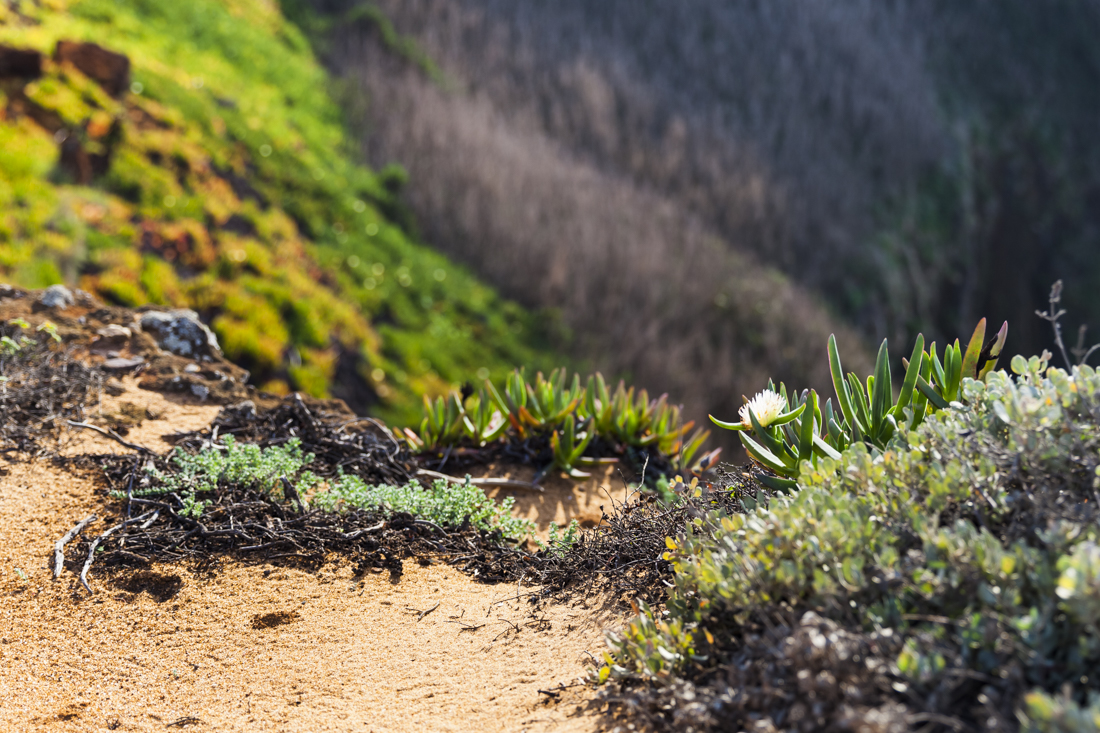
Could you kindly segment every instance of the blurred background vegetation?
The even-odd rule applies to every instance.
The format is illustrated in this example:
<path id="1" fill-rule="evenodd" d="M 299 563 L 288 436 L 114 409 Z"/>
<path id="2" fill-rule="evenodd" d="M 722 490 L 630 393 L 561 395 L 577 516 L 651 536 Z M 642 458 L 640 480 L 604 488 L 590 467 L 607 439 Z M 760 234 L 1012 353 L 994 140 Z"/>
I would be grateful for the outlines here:
<path id="1" fill-rule="evenodd" d="M 162 3 L 149 0 L 0 3 L 0 45 L 40 51 L 45 57 L 38 78 L 5 75 L 0 110 L 0 278 L 33 288 L 63 282 L 82 287 L 109 302 L 132 306 L 148 303 L 193 307 L 211 324 L 228 356 L 252 371 L 254 383 L 270 391 L 302 390 L 318 396 L 340 396 L 356 409 L 403 421 L 419 416 L 421 395 L 445 392 L 452 384 L 481 375 L 503 376 L 517 364 L 553 365 L 546 323 L 498 295 L 468 271 L 415 239 L 395 192 L 405 178 L 398 167 L 375 172 L 359 164 L 325 72 L 316 62 L 306 38 L 269 3 L 251 0 Z M 114 96 L 71 64 L 50 60 L 58 40 L 93 41 L 130 58 L 130 86 Z M 90 172 L 64 158 L 91 157 Z"/>
<path id="2" fill-rule="evenodd" d="M 1100 3 L 1093 0 L 887 0 L 601 0 L 281 0 L 203 0 L 187 3 L 22 0 L 0 3 L 0 43 L 51 52 L 57 38 L 91 39 L 131 57 L 140 92 L 92 102 L 78 75 L 58 64 L 22 95 L 90 135 L 101 112 L 122 125 L 109 170 L 86 186 L 64 181 L 52 132 L 12 111 L 10 88 L 0 129 L 0 275 L 28 286 L 71 281 L 117 302 L 189 303 L 211 320 L 227 351 L 272 387 L 344 395 L 357 408 L 405 420 L 418 396 L 516 366 L 595 368 L 684 402 L 689 416 L 731 416 L 770 377 L 829 391 L 824 341 L 834 331 L 853 370 L 870 370 L 864 343 L 967 337 L 979 317 L 1011 321 L 1007 353 L 1036 353 L 1051 342 L 1035 310 L 1044 306 L 1051 281 L 1065 279 L 1065 304 L 1075 322 L 1100 322 L 1100 148 L 1091 142 L 1100 121 Z"/>

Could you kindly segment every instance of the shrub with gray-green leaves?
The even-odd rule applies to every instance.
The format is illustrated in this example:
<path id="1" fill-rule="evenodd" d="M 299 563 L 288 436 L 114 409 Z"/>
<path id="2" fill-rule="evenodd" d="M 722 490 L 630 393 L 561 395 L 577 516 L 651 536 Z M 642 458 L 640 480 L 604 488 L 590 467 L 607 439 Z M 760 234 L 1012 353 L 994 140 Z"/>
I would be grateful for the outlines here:
<path id="1" fill-rule="evenodd" d="M 374 510 L 388 514 L 404 512 L 429 521 L 441 526 L 459 526 L 469 522 L 472 526 L 489 531 L 498 531 L 506 538 L 520 539 L 534 532 L 534 524 L 529 520 L 517 518 L 510 515 L 515 499 L 509 496 L 499 503 L 487 497 L 483 490 L 469 482 L 455 483 L 439 480 L 426 489 L 415 483 L 402 486 L 370 485 L 355 476 L 341 476 L 315 495 L 311 504 L 325 511 L 344 511 L 352 509 Z"/>
<path id="2" fill-rule="evenodd" d="M 802 465 L 797 492 L 743 514 L 700 518 L 667 545 L 675 570 L 675 589 L 662 616 L 646 608 L 611 640 L 612 653 L 600 677 L 644 679 L 669 689 L 681 679 L 705 679 L 735 656 L 744 669 L 750 645 L 742 633 L 763 618 L 793 618 L 811 611 L 861 634 L 892 633 L 893 644 L 879 644 L 880 663 L 897 681 L 893 688 L 838 694 L 831 704 L 837 717 L 859 703 L 867 710 L 904 701 L 916 710 L 960 716 L 965 724 L 980 729 L 1025 722 L 1030 730 L 1093 730 L 1057 721 L 1088 718 L 1088 696 L 1100 690 L 1100 467 L 1100 377 L 1092 368 L 1048 369 L 1043 359 L 1018 357 L 1011 363 L 1016 376 L 994 371 L 985 382 L 965 380 L 960 401 L 931 417 L 916 430 L 901 429 L 883 451 L 856 444 L 837 459 Z M 732 718 L 754 712 L 743 697 L 707 712 L 712 726 L 738 724 Z M 1063 687 L 1071 694 L 1057 715 L 1041 713 Z M 1004 702 L 1016 704 L 1030 690 L 1026 705 L 1010 718 Z"/>
<path id="3" fill-rule="evenodd" d="M 330 512 L 363 509 L 389 514 L 404 512 L 444 527 L 461 525 L 468 522 L 474 527 L 488 531 L 500 531 L 503 537 L 521 539 L 535 530 L 532 522 L 510 516 L 515 500 L 509 497 L 498 504 L 470 482 L 458 484 L 438 481 L 426 489 L 415 482 L 404 486 L 370 485 L 355 476 L 343 475 L 324 481 L 306 469 L 315 456 L 302 452 L 300 439 L 292 438 L 285 445 L 262 448 L 254 444 L 237 442 L 230 434 L 219 444 L 193 454 L 177 449 L 171 459 L 172 470 L 161 470 L 152 465 L 147 469 L 149 485 L 132 492 L 137 497 L 175 494 L 180 498 L 182 515 L 195 519 L 201 517 L 218 486 L 243 486 L 257 490 L 275 501 L 284 501 L 282 479 L 289 481 L 308 507 Z M 114 492 L 115 498 L 125 498 L 125 492 Z"/>
<path id="4" fill-rule="evenodd" d="M 1050 695 L 1041 691 L 1034 691 L 1026 695 L 1020 717 L 1022 730 L 1028 733 L 1097 733 L 1100 729 L 1100 694 L 1090 693 L 1087 703 L 1081 704 L 1069 694 Z"/>
<path id="5" fill-rule="evenodd" d="M 173 494 L 180 496 L 184 506 L 183 515 L 197 519 L 209 504 L 208 500 L 198 499 L 198 494 L 215 492 L 220 483 L 226 485 L 235 484 L 253 488 L 275 499 L 283 499 L 282 478 L 293 481 L 298 492 L 303 493 L 318 484 L 319 478 L 303 468 L 313 460 L 313 454 L 303 454 L 300 440 L 292 437 L 285 445 L 262 448 L 254 444 L 238 443 L 232 435 L 225 435 L 221 445 L 212 445 L 207 449 L 191 454 L 177 448 L 170 459 L 175 470 L 162 471 L 150 464 L 147 470 L 152 485 L 132 492 L 136 496 L 151 496 Z M 114 492 L 115 498 L 125 498 L 125 492 Z"/>

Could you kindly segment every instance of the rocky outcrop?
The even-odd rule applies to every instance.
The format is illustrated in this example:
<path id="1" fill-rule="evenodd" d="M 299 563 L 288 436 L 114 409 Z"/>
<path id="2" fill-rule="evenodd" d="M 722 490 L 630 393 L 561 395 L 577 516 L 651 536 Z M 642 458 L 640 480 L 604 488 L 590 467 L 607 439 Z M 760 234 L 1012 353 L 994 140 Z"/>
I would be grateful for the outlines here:
<path id="1" fill-rule="evenodd" d="M 59 284 L 48 287 L 37 300 L 41 305 L 47 308 L 58 308 L 62 309 L 67 308 L 75 304 L 75 297 L 72 291 L 68 287 Z"/>
<path id="2" fill-rule="evenodd" d="M 199 318 L 198 314 L 188 308 L 168 311 L 146 311 L 141 315 L 139 324 L 142 331 L 153 336 L 159 347 L 176 355 L 191 358 L 212 357 L 220 355 L 220 349 L 216 336 Z"/>
<path id="3" fill-rule="evenodd" d="M 69 63 L 84 74 L 99 83 L 108 94 L 118 98 L 130 88 L 130 61 L 127 56 L 105 49 L 94 43 L 60 40 L 57 44 L 54 56 L 55 60 L 61 63 Z"/>

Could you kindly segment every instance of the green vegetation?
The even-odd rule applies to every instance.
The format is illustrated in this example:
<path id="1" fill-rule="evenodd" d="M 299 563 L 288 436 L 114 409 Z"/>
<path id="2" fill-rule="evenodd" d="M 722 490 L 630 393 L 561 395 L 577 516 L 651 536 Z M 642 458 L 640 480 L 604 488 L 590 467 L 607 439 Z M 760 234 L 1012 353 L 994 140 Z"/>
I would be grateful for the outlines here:
<path id="1" fill-rule="evenodd" d="M 561 558 L 576 544 L 580 536 L 580 527 L 578 521 L 574 518 L 564 531 L 554 522 L 549 522 L 548 533 L 548 542 L 536 541 L 540 548 L 551 556 Z"/>
<path id="2" fill-rule="evenodd" d="M 18 318 L 7 321 L 4 329 L 0 329 L 0 360 L 15 358 L 25 349 L 38 345 L 38 339 L 27 335 L 30 331 L 31 326 L 22 318 Z M 43 333 L 55 343 L 61 342 L 61 338 L 57 332 L 56 324 L 47 320 L 35 329 L 35 333 Z M 0 382 L 5 381 L 5 377 L 0 376 Z"/>
<path id="3" fill-rule="evenodd" d="M 160 470 L 151 465 L 147 470 L 150 485 L 133 491 L 132 496 L 140 497 L 178 495 L 183 506 L 182 515 L 196 520 L 201 517 L 219 488 L 231 486 L 258 491 L 274 502 L 292 502 L 298 510 L 306 508 L 337 512 L 359 509 L 378 511 L 388 515 L 403 512 L 444 527 L 461 525 L 467 521 L 476 528 L 500 532 L 505 537 L 521 539 L 535 530 L 532 522 L 510 516 L 514 500 L 509 498 L 498 504 L 487 497 L 482 490 L 468 482 L 457 484 L 440 480 L 426 489 L 415 483 L 404 486 L 370 486 L 357 477 L 343 475 L 326 482 L 305 468 L 315 459 L 312 454 L 303 454 L 300 440 L 291 437 L 286 444 L 264 448 L 248 443 L 238 443 L 232 435 L 226 435 L 220 444 L 192 454 L 177 448 L 171 459 L 171 470 Z M 116 491 L 111 494 L 118 499 L 127 499 L 126 492 Z M 575 537 L 577 529 L 573 527 L 569 536 Z"/>
<path id="4" fill-rule="evenodd" d="M 223 438 L 224 445 L 191 454 L 177 448 L 171 457 L 175 470 L 161 471 L 151 465 L 147 471 L 154 484 L 150 487 L 133 491 L 134 496 L 142 497 L 175 494 L 179 495 L 184 506 L 182 515 L 196 519 L 200 517 L 210 502 L 199 498 L 199 494 L 210 494 L 217 490 L 220 483 L 235 484 L 257 490 L 276 501 L 284 498 L 282 480 L 294 480 L 297 490 L 305 492 L 315 487 L 319 480 L 315 475 L 302 469 L 314 459 L 311 454 L 302 454 L 300 440 L 291 438 L 286 445 L 263 449 L 248 443 L 239 444 L 231 434 Z M 126 492 L 113 492 L 115 498 L 126 498 Z"/>
<path id="5" fill-rule="evenodd" d="M 314 496 L 313 505 L 328 511 L 342 511 L 350 509 L 378 510 L 388 514 L 404 512 L 444 527 L 461 525 L 468 521 L 474 527 L 488 531 L 499 531 L 504 538 L 522 539 L 535 531 L 534 523 L 529 520 L 516 518 L 510 514 L 515 500 L 509 496 L 498 504 L 487 497 L 483 490 L 469 482 L 457 483 L 439 480 L 426 489 L 415 483 L 404 486 L 370 486 L 354 476 L 343 476 Z"/>
<path id="6" fill-rule="evenodd" d="M 946 408 L 958 399 L 963 378 L 984 379 L 995 367 L 1008 333 L 1007 321 L 991 340 L 985 343 L 986 323 L 984 318 L 978 323 L 964 353 L 958 340 L 945 348 L 942 363 L 934 341 L 925 352 L 923 335 L 918 335 L 909 359 L 904 361 L 906 371 L 895 401 L 887 340 L 882 340 L 873 374 L 862 381 L 857 374 L 843 371 L 835 339 L 831 336 L 828 343 L 829 365 L 840 411 L 834 412 L 830 398 L 821 406 L 815 390 L 806 390 L 799 396 L 789 394 L 781 382 L 778 393 L 770 380 L 767 389 L 740 409 L 741 422 L 726 422 L 710 417 L 717 426 L 738 432 L 743 445 L 755 462 L 784 478 L 760 477 L 767 486 L 785 491 L 793 488 L 806 460 L 812 468 L 820 458 L 840 459 L 840 452 L 858 442 L 884 450 L 898 430 L 899 421 L 908 423 L 909 430 L 918 427 L 927 415 Z"/>
<path id="7" fill-rule="evenodd" d="M 431 400 L 424 397 L 424 415 L 418 432 L 405 428 L 406 442 L 417 451 L 436 451 L 465 442 L 479 447 L 498 440 L 523 440 L 533 436 L 548 438 L 554 456 L 550 467 L 577 479 L 590 476 L 578 467 L 598 465 L 601 459 L 584 455 L 595 437 L 633 448 L 654 449 L 670 459 L 675 470 L 699 473 L 716 463 L 720 449 L 696 457 L 710 433 L 699 428 L 692 433 L 693 421 L 683 421 L 680 407 L 669 404 L 667 394 L 651 400 L 647 391 L 627 388 L 622 380 L 612 393 L 601 373 L 592 374 L 583 387 L 577 373 L 569 383 L 567 370 L 555 369 L 547 379 L 540 371 L 532 384 L 526 380 L 522 369 L 513 372 L 499 391 L 488 378 L 481 389 L 464 400 L 458 392 Z"/>
<path id="8" fill-rule="evenodd" d="M 893 699 L 906 699 L 916 710 L 968 717 L 1011 715 L 996 704 L 1025 699 L 1020 715 L 1030 730 L 1095 730 L 1100 655 L 1100 536 L 1095 492 L 1100 472 L 1100 374 L 1085 365 L 1067 371 L 1049 367 L 1045 357 L 1013 358 L 1014 377 L 1003 371 L 988 372 L 985 382 L 962 378 L 959 399 L 914 425 L 912 404 L 882 449 L 857 440 L 838 457 L 820 456 L 814 465 L 803 463 L 796 492 L 776 495 L 741 514 L 700 517 L 668 545 L 676 583 L 664 616 L 646 608 L 613 641 L 613 652 L 599 677 L 648 680 L 658 689 L 672 690 L 678 679 L 705 680 L 736 654 L 747 671 L 756 653 L 748 631 L 779 619 L 801 619 L 803 628 L 827 624 L 841 637 L 871 644 L 866 661 L 850 669 L 839 661 L 829 670 L 838 696 L 824 714 L 855 702 L 855 689 L 871 707 Z M 790 661 L 792 671 L 809 667 L 794 628 L 785 627 L 790 639 L 771 653 Z M 738 714 L 732 705 L 710 722 Z M 983 681 L 970 694 L 965 679 Z"/>
<path id="9" fill-rule="evenodd" d="M 540 364 L 546 356 L 541 329 L 532 316 L 500 298 L 461 267 L 412 240 L 394 193 L 404 174 L 395 168 L 377 173 L 354 163 L 339 109 L 328 94 L 329 82 L 300 33 L 269 4 L 255 0 L 200 0 L 183 4 L 146 0 L 75 0 L 0 10 L 0 43 L 52 53 L 58 39 L 93 40 L 129 57 L 133 67 L 130 91 L 114 98 L 72 66 L 46 60 L 40 79 L 4 82 L 0 123 L 0 278 L 35 288 L 66 280 L 123 306 L 153 303 L 193 307 L 209 320 L 228 357 L 253 371 L 255 381 L 273 392 L 296 388 L 318 396 L 335 395 L 394 420 L 410 419 L 422 394 L 438 395 L 478 370 L 501 376 L 517 364 Z M 105 170 L 81 186 L 59 160 L 58 138 L 76 139 L 85 153 L 108 160 Z"/>

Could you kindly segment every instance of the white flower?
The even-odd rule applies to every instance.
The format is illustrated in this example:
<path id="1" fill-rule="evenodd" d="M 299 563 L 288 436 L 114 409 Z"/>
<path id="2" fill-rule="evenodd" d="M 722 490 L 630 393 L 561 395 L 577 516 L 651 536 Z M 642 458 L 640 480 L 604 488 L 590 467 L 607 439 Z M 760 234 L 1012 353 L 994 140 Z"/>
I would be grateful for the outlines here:
<path id="1" fill-rule="evenodd" d="M 787 411 L 787 404 L 785 399 L 775 391 L 766 390 L 759 393 L 745 405 L 741 407 L 739 413 L 743 425 L 750 428 L 752 424 L 749 414 L 750 409 L 762 427 L 766 427 Z"/>

